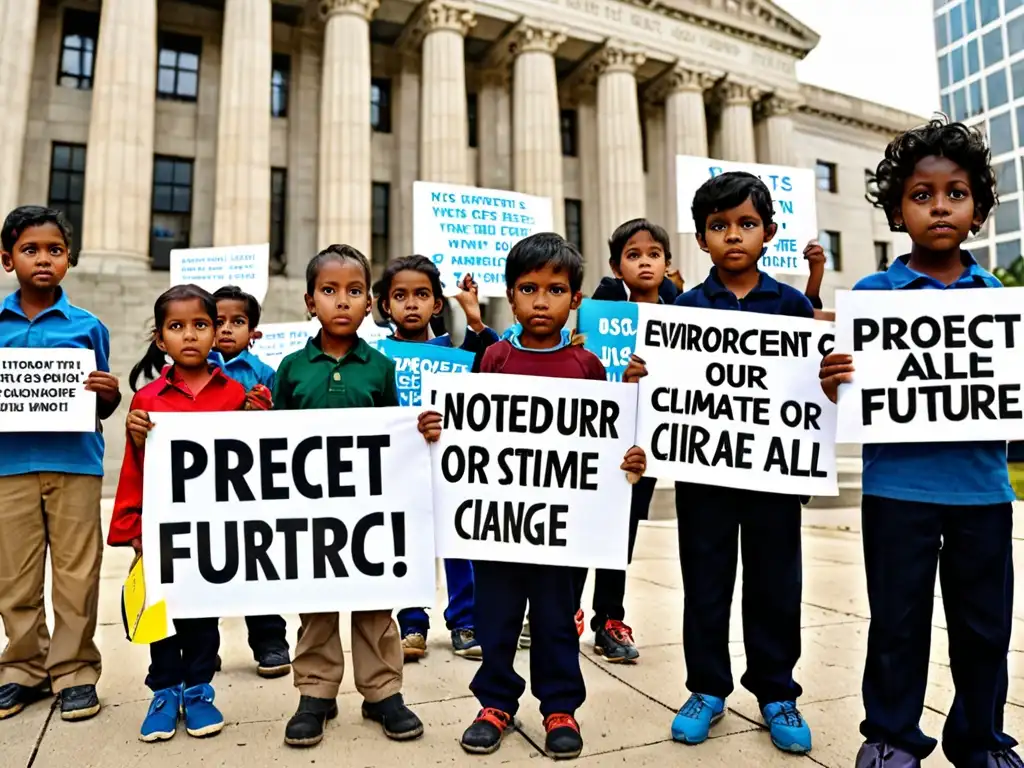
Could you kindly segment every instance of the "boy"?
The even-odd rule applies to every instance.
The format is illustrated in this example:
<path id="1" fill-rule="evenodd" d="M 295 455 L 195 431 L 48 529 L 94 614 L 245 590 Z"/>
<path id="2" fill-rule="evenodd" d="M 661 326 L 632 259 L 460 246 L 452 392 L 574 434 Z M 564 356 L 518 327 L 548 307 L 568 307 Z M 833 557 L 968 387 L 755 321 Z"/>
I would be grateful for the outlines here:
<path id="1" fill-rule="evenodd" d="M 918 768 L 937 744 L 920 729 L 928 671 L 935 574 L 939 567 L 949 640 L 949 662 L 956 691 L 943 732 L 943 752 L 956 767 L 1024 767 L 1003 727 L 1013 602 L 1012 503 L 1004 442 L 864 445 L 862 525 L 871 619 L 863 684 L 865 718 L 860 728 L 865 741 L 857 756 L 856 768 Z M 996 204 L 994 175 L 983 136 L 961 124 L 934 120 L 891 141 L 874 177 L 879 186 L 871 201 L 886 212 L 892 230 L 908 232 L 913 244 L 910 254 L 899 257 L 886 271 L 860 279 L 853 290 L 951 290 L 999 287 L 999 282 L 960 247 L 972 233 L 977 233 Z M 839 384 L 851 381 L 853 359 L 837 352 L 823 359 L 820 375 L 823 389 L 834 402 Z"/>
<path id="2" fill-rule="evenodd" d="M 665 286 L 676 287 L 667 279 L 667 271 L 671 263 L 670 241 L 667 232 L 661 227 L 645 219 L 633 219 L 619 226 L 609 240 L 609 263 L 614 277 L 603 277 L 592 298 L 598 300 L 664 304 L 666 292 L 674 302 L 676 290 L 665 291 Z M 624 594 L 626 583 L 626 571 L 596 570 L 591 628 L 595 633 L 594 652 L 610 663 L 634 663 L 640 656 L 634 643 L 631 628 L 625 624 Z M 628 555 L 631 562 L 640 519 L 647 519 L 657 480 L 650 477 L 644 477 L 632 487 Z M 578 609 L 587 574 L 584 569 L 578 585 L 577 604 Z M 577 614 L 577 624 L 583 624 L 582 609 Z"/>
<path id="3" fill-rule="evenodd" d="M 261 308 L 256 298 L 235 286 L 225 286 L 213 293 L 217 308 L 215 348 L 210 353 L 208 360 L 241 385 L 251 397 L 258 397 L 265 400 L 269 407 L 276 371 L 249 351 L 261 317 Z M 257 664 L 257 674 L 264 678 L 276 678 L 289 674 L 291 667 L 288 643 L 286 637 L 287 624 L 282 616 L 246 617 L 249 644 Z"/>
<path id="4" fill-rule="evenodd" d="M 676 483 L 679 550 L 685 595 L 683 638 L 690 696 L 672 722 L 672 738 L 687 745 L 705 742 L 711 726 L 724 716 L 726 699 L 733 689 L 729 643 L 729 620 L 737 563 L 737 537 L 742 533 L 743 589 L 742 611 L 747 670 L 741 682 L 755 696 L 774 745 L 787 752 L 805 753 L 811 750 L 811 731 L 794 705 L 802 690 L 791 674 L 800 655 L 801 551 L 801 505 L 799 497 L 689 483 Z M 692 207 L 697 241 L 714 263 L 705 281 L 677 298 L 677 306 L 730 310 L 811 318 L 814 312 L 809 300 L 795 288 L 780 283 L 757 268 L 765 245 L 777 234 L 771 197 L 765 184 L 749 173 L 730 172 L 711 179 L 697 190 Z M 641 376 L 647 371 L 636 357 L 629 366 Z"/>
<path id="5" fill-rule="evenodd" d="M 512 725 L 525 684 L 513 667 L 523 616 L 529 601 L 530 625 L 538 641 L 531 649 L 531 684 L 544 718 L 547 754 L 555 759 L 578 757 L 584 744 L 574 714 L 586 696 L 579 660 L 578 636 L 574 624 L 576 570 L 569 567 L 474 561 L 476 630 L 483 652 L 481 666 L 470 686 L 483 708 L 463 736 L 460 744 L 468 753 L 487 754 L 496 751 L 507 728 Z M 565 327 L 571 311 L 580 305 L 583 274 L 582 257 L 575 247 L 554 233 L 539 233 L 523 239 L 511 249 L 506 264 L 507 295 L 517 322 L 503 340 L 487 349 L 481 365 L 482 373 L 500 373 L 604 381 L 607 375 L 598 357 L 573 341 Z M 636 446 L 628 451 L 621 469 L 642 476 L 647 462 L 642 450 Z"/>
<path id="6" fill-rule="evenodd" d="M 71 227 L 59 211 L 27 205 L 9 213 L 0 232 L 3 270 L 16 275 L 20 287 L 0 304 L 0 348 L 83 348 L 95 350 L 97 370 L 88 375 L 84 388 L 97 394 L 97 428 L 90 433 L 0 433 L 0 499 L 0 612 L 8 642 L 0 661 L 0 719 L 13 716 L 28 704 L 58 693 L 62 720 L 90 719 L 101 710 L 95 686 L 101 672 L 100 652 L 94 642 L 103 540 L 100 524 L 104 442 L 98 421 L 112 415 L 121 401 L 118 379 L 109 373 L 109 332 L 95 316 L 71 304 L 59 283 L 78 260 L 71 252 Z M 45 561 L 48 547 L 51 555 L 55 628 L 52 638 L 47 630 L 43 599 Z"/>

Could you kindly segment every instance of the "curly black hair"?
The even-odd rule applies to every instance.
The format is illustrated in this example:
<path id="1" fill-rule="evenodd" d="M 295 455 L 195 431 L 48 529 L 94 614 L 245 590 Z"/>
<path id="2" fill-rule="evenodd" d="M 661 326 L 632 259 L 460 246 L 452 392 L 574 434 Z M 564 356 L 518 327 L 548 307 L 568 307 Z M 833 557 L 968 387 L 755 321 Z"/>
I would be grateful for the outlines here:
<path id="1" fill-rule="evenodd" d="M 78 264 L 78 254 L 72 251 L 72 243 L 73 231 L 72 226 L 62 211 L 40 206 L 29 205 L 16 208 L 9 213 L 3 223 L 0 233 L 0 242 L 4 251 L 11 252 L 22 233 L 29 228 L 46 224 L 53 224 L 59 229 L 69 252 L 69 264 L 72 268 Z"/>
<path id="2" fill-rule="evenodd" d="M 901 207 L 905 181 L 911 177 L 918 162 L 930 156 L 946 157 L 968 172 L 976 213 L 983 222 L 998 203 L 995 175 L 990 162 L 990 151 L 981 132 L 958 122 L 949 122 L 947 118 L 941 117 L 899 135 L 887 146 L 884 159 L 879 163 L 875 173 L 868 177 L 869 189 L 866 197 L 875 207 L 884 209 L 892 231 L 905 231 L 905 227 L 895 222 L 894 217 Z"/>

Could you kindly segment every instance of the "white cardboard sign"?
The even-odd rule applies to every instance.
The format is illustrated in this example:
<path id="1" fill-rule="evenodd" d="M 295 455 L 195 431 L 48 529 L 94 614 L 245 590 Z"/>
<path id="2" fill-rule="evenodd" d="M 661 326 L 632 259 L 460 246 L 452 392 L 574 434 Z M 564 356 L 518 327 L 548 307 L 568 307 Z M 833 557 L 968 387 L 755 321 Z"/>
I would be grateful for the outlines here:
<path id="1" fill-rule="evenodd" d="M 268 242 L 263 244 L 200 248 L 174 249 L 170 255 L 170 286 L 194 284 L 212 293 L 224 286 L 235 285 L 256 298 L 261 304 L 264 300 L 269 286 L 269 267 L 270 247 Z"/>
<path id="2" fill-rule="evenodd" d="M 95 432 L 97 427 L 96 394 L 84 389 L 85 381 L 89 374 L 96 370 L 95 352 L 90 349 L 68 348 L 0 348 L 0 432 Z"/>

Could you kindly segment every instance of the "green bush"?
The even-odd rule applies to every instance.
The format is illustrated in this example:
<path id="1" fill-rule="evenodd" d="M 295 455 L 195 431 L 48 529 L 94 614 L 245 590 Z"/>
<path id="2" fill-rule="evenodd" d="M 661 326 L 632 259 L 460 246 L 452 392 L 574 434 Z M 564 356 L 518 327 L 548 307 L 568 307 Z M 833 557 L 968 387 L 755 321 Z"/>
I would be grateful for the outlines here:
<path id="1" fill-rule="evenodd" d="M 1016 260 L 1008 268 L 998 267 L 992 273 L 998 278 L 1004 287 L 1019 287 L 1024 286 L 1024 256 L 1018 256 Z"/>

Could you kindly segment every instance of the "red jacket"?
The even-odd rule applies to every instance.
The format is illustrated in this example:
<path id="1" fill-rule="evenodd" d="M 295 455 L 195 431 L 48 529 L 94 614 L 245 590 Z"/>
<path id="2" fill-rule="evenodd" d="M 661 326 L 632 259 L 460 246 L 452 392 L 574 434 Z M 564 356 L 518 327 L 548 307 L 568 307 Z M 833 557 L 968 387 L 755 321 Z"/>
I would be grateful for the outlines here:
<path id="1" fill-rule="evenodd" d="M 164 371 L 160 377 L 136 393 L 130 406 L 131 410 L 140 409 L 151 413 L 172 412 L 201 412 L 241 410 L 246 404 L 246 393 L 241 385 L 229 378 L 218 368 L 214 368 L 212 378 L 198 394 L 194 397 L 173 366 Z M 127 440 L 107 542 L 113 546 L 126 546 L 142 535 L 143 479 L 144 449 L 137 448 L 129 435 Z"/>

